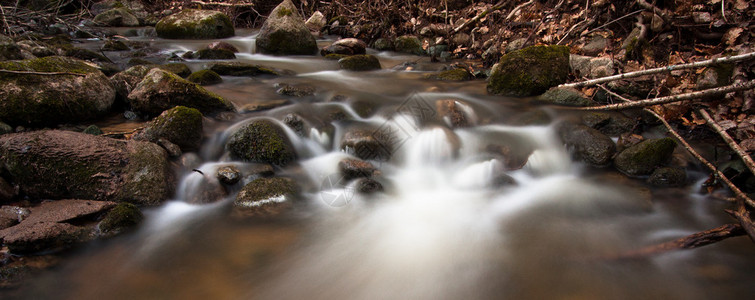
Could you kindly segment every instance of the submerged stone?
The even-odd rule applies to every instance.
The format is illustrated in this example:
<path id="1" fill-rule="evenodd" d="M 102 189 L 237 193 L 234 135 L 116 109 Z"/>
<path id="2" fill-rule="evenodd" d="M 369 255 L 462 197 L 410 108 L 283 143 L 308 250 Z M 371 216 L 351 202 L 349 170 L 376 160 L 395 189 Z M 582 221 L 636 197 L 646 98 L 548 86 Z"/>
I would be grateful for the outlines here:
<path id="1" fill-rule="evenodd" d="M 187 78 L 187 80 L 204 86 L 217 84 L 223 81 L 219 74 L 211 70 L 201 70 L 190 74 Z"/>
<path id="2" fill-rule="evenodd" d="M 283 177 L 275 177 L 273 178 L 259 178 L 244 186 L 237 196 L 234 202 L 235 207 L 249 213 L 266 216 L 279 214 L 292 206 L 292 202 L 299 192 L 299 188 L 292 179 Z"/>
<path id="3" fill-rule="evenodd" d="M 270 75 L 279 75 L 278 72 L 271 68 L 259 65 L 254 65 L 246 63 L 238 62 L 218 62 L 211 65 L 209 69 L 215 72 L 220 75 L 231 76 L 247 76 Z"/>
<path id="4" fill-rule="evenodd" d="M 572 151 L 576 157 L 592 165 L 603 166 L 611 163 L 616 147 L 612 139 L 597 130 L 581 124 L 574 124 L 565 122 L 559 125 L 559 133 L 563 141 Z"/>

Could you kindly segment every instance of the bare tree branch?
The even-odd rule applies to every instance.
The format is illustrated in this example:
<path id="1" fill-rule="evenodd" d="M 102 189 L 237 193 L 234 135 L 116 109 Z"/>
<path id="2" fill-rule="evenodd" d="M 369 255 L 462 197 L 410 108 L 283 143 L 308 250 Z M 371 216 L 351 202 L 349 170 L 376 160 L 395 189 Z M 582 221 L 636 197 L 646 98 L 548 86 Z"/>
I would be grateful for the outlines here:
<path id="1" fill-rule="evenodd" d="M 641 76 L 686 69 L 696 68 L 739 61 L 743 61 L 753 59 L 755 59 L 755 52 L 752 52 L 744 54 L 732 56 L 716 58 L 708 60 L 684 64 L 672 65 L 664 67 L 656 68 L 633 72 L 626 73 L 579 82 L 559 85 L 559 87 L 584 87 L 628 78 L 632 78 Z"/>
<path id="2" fill-rule="evenodd" d="M 598 110 L 619 110 L 631 108 L 637 108 L 682 101 L 703 98 L 718 95 L 755 88 L 755 80 L 741 83 L 689 93 L 635 101 L 597 106 L 587 107 L 579 107 L 574 109 L 591 111 Z"/>
<path id="3" fill-rule="evenodd" d="M 708 245 L 733 237 L 745 235 L 745 231 L 741 225 L 737 224 L 727 224 L 708 230 L 699 232 L 671 241 L 620 254 L 613 257 L 609 257 L 609 259 L 627 259 L 636 258 L 665 253 L 673 250 L 692 249 Z"/>

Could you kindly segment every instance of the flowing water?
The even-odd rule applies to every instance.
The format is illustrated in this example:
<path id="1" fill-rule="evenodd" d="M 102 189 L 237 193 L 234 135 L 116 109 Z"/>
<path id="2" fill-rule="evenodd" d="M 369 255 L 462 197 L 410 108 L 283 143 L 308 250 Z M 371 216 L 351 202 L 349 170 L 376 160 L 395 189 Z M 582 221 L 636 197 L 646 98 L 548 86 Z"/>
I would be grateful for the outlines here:
<path id="1" fill-rule="evenodd" d="M 316 87 L 315 95 L 290 99 L 291 104 L 262 112 L 225 115 L 222 120 L 205 120 L 205 143 L 198 154 L 184 157 L 205 174 L 213 174 L 220 165 L 236 164 L 243 172 L 260 166 L 231 160 L 223 147 L 230 134 L 246 122 L 261 118 L 280 120 L 289 113 L 300 114 L 309 128 L 300 135 L 287 128 L 301 160 L 274 172 L 297 179 L 305 194 L 291 213 L 275 218 L 241 218 L 230 212 L 235 190 L 224 197 L 205 192 L 206 188 L 218 185 L 216 178 L 187 170 L 181 172 L 177 195 L 162 206 L 146 210 L 146 222 L 134 233 L 87 247 L 63 266 L 31 282 L 21 293 L 23 298 L 50 299 L 712 299 L 752 299 L 755 256 L 751 242 L 745 238 L 731 239 L 711 246 L 635 259 L 612 260 L 615 255 L 731 222 L 722 211 L 726 205 L 695 193 L 704 174 L 689 171 L 694 184 L 682 189 L 648 189 L 641 181 L 625 179 L 609 170 L 595 169 L 574 161 L 558 141 L 551 126 L 509 126 L 510 121 L 535 108 L 520 100 L 486 95 L 484 81 L 456 83 L 424 80 L 422 75 L 441 66 L 416 57 L 377 52 L 384 70 L 361 73 L 339 71 L 336 62 L 316 57 L 275 57 L 252 53 L 252 35 L 226 40 L 242 49 L 239 60 L 295 71 L 297 75 L 269 78 L 224 78 L 224 83 L 207 88 L 231 100 L 239 107 L 286 98 L 275 93 L 275 83 L 304 84 Z M 357 193 L 354 186 L 339 183 L 337 162 L 354 154 L 339 148 L 344 131 L 365 126 L 397 134 L 391 143 L 392 159 L 371 162 L 379 167 L 384 192 L 368 195 Z M 473 127 L 452 129 L 435 112 L 436 99 L 456 99 Z M 504 157 L 487 150 L 493 144 L 530 154 L 523 168 L 511 168 Z M 154 41 L 167 52 L 193 50 L 206 45 L 207 41 Z M 389 68 L 407 61 L 419 61 L 411 71 L 394 71 Z M 194 71 L 203 67 L 207 61 L 188 61 Z M 548 111 L 556 120 L 565 113 Z"/>

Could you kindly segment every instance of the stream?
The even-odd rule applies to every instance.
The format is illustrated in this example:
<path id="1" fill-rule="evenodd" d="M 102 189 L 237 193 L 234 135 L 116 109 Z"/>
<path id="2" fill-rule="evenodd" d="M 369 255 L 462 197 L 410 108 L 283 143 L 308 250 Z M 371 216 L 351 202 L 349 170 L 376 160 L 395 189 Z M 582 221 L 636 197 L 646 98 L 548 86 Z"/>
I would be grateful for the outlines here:
<path id="1" fill-rule="evenodd" d="M 220 119 L 205 118 L 205 137 L 201 151 L 180 158 L 197 161 L 196 169 L 214 175 L 219 166 L 234 165 L 243 171 L 259 165 L 232 160 L 223 145 L 239 126 L 264 117 L 279 123 L 289 114 L 299 114 L 306 125 L 303 134 L 286 129 L 300 159 L 274 173 L 292 178 L 302 187 L 303 197 L 291 212 L 272 218 L 246 218 L 233 215 L 231 206 L 239 187 L 220 199 L 207 199 L 204 189 L 218 179 L 185 169 L 180 173 L 176 196 L 158 207 L 145 209 L 145 221 L 137 231 L 109 240 L 98 241 L 79 250 L 61 266 L 34 279 L 19 292 L 22 299 L 751 299 L 755 298 L 755 253 L 748 238 L 735 238 L 701 248 L 632 259 L 612 259 L 615 255 L 733 222 L 723 211 L 727 205 L 698 193 L 707 175 L 698 169 L 688 169 L 690 184 L 682 188 L 651 188 L 640 179 L 629 179 L 613 170 L 590 167 L 572 159 L 551 126 L 513 126 L 509 121 L 541 108 L 555 120 L 570 114 L 564 111 L 531 105 L 524 100 L 487 95 L 484 81 L 450 82 L 424 79 L 424 75 L 443 66 L 424 57 L 368 50 L 379 57 L 383 70 L 366 72 L 339 71 L 337 62 L 317 57 L 282 57 L 254 54 L 254 31 L 239 31 L 236 37 L 223 40 L 241 49 L 236 60 L 294 71 L 296 75 L 276 77 L 224 77 L 221 84 L 205 87 L 233 102 L 241 113 L 224 114 Z M 393 133 L 390 159 L 370 161 L 379 169 L 383 192 L 364 195 L 338 177 L 338 162 L 355 154 L 340 147 L 344 133 L 354 128 L 375 128 Z M 472 126 L 454 129 L 437 115 L 436 100 L 455 99 Z M 167 53 L 201 49 L 211 41 L 188 41 L 138 37 Z M 487 150 L 493 144 L 531 152 L 523 168 L 509 168 L 504 158 Z M 315 86 L 315 95 L 295 98 L 276 94 L 276 84 Z M 290 104 L 259 112 L 244 112 L 243 108 L 288 98 Z M 139 125 L 119 117 L 99 125 L 106 131 Z M 191 70 L 201 70 L 212 61 L 188 60 Z M 416 62 L 408 71 L 391 69 L 405 62 Z M 663 131 L 646 133 L 659 138 Z M 321 47 L 333 40 L 319 40 Z"/>

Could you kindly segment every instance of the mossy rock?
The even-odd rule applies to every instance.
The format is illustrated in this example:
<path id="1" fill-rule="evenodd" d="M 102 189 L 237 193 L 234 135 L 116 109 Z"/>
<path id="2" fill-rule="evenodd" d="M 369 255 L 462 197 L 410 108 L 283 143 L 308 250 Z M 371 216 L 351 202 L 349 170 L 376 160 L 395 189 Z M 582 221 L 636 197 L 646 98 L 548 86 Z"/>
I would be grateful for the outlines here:
<path id="1" fill-rule="evenodd" d="M 211 70 L 202 70 L 195 72 L 188 76 L 187 80 L 204 86 L 217 84 L 222 82 L 222 79 L 219 74 Z"/>
<path id="2" fill-rule="evenodd" d="M 616 145 L 611 138 L 597 130 L 581 124 L 574 124 L 567 122 L 559 124 L 558 132 L 561 138 L 571 151 L 575 157 L 589 164 L 597 166 L 604 166 L 610 164 L 616 149 Z"/>
<path id="3" fill-rule="evenodd" d="M 393 50 L 393 43 L 390 39 L 382 38 L 378 38 L 373 44 L 373 46 L 376 50 L 381 51 L 388 51 Z"/>
<path id="4" fill-rule="evenodd" d="M 98 126 L 94 125 L 90 125 L 82 131 L 83 133 L 93 135 L 102 135 L 103 133 L 101 129 Z"/>
<path id="5" fill-rule="evenodd" d="M 95 22 L 104 26 L 123 27 L 132 27 L 140 25 L 138 18 L 134 15 L 132 11 L 127 8 L 123 7 L 118 7 L 106 11 L 95 16 L 94 21 Z"/>
<path id="6" fill-rule="evenodd" d="M 111 82 L 115 88 L 116 92 L 116 100 L 121 101 L 125 103 L 128 95 L 134 88 L 155 65 L 153 64 L 146 65 L 137 65 L 129 68 L 110 77 Z"/>
<path id="7" fill-rule="evenodd" d="M 233 157 L 248 161 L 267 163 L 275 165 L 285 165 L 296 159 L 297 156 L 293 146 L 286 135 L 283 129 L 276 124 L 269 120 L 263 119 L 256 120 L 242 127 L 233 134 L 227 142 L 226 147 Z"/>
<path id="8" fill-rule="evenodd" d="M 127 63 L 128 66 L 133 67 L 131 66 L 146 65 L 154 65 L 156 66 L 157 64 L 151 61 L 145 59 L 139 58 L 131 58 Z"/>
<path id="9" fill-rule="evenodd" d="M 347 57 L 350 55 L 343 54 L 339 54 L 331 53 L 333 54 L 328 54 L 324 56 L 325 59 L 332 60 L 339 60 L 343 58 Z"/>
<path id="10" fill-rule="evenodd" d="M 131 49 L 122 41 L 118 40 L 106 40 L 102 48 L 103 51 L 126 51 Z"/>
<path id="11" fill-rule="evenodd" d="M 272 11 L 265 22 L 262 26 L 256 40 L 257 51 L 261 53 L 276 55 L 315 55 L 318 50 L 316 41 L 314 37 L 306 26 L 303 19 L 298 13 L 296 6 L 289 0 L 284 0 Z"/>
<path id="12" fill-rule="evenodd" d="M 224 49 L 202 49 L 195 52 L 195 57 L 199 59 L 211 60 L 218 59 L 234 59 L 236 58 L 235 54 L 231 51 Z"/>
<path id="13" fill-rule="evenodd" d="M 155 27 L 157 33 L 159 37 L 169 39 L 216 39 L 234 36 L 235 33 L 233 25 L 229 17 L 223 13 L 218 11 L 187 9 L 175 14 L 165 17 L 158 22 Z"/>
<path id="14" fill-rule="evenodd" d="M 550 104 L 569 106 L 582 107 L 595 105 L 597 103 L 587 98 L 582 92 L 570 87 L 554 87 L 549 89 L 544 93 L 536 98 L 538 101 Z"/>
<path id="15" fill-rule="evenodd" d="M 247 76 L 270 75 L 279 75 L 279 72 L 271 68 L 259 65 L 254 65 L 246 63 L 238 62 L 218 62 L 211 65 L 209 69 L 214 72 L 220 75 L 229 76 Z"/>
<path id="16" fill-rule="evenodd" d="M 50 75 L 7 73 L 0 73 L 0 119 L 14 126 L 20 125 L 29 126 L 43 126 L 74 122 L 78 122 L 103 116 L 110 110 L 115 98 L 115 90 L 107 77 L 92 64 L 72 58 L 54 56 L 27 60 L 0 62 L 0 69 L 12 71 L 50 72 L 71 73 L 71 74 Z"/>
<path id="17" fill-rule="evenodd" d="M 354 55 L 343 58 L 338 61 L 339 67 L 344 70 L 355 71 L 366 71 L 377 70 L 381 69 L 380 63 L 377 57 L 373 55 L 365 54 L 360 55 Z"/>
<path id="18" fill-rule="evenodd" d="M 638 176 L 649 175 L 657 168 L 670 163 L 676 143 L 672 138 L 662 138 L 660 139 L 649 139 L 641 142 L 624 150 L 617 155 L 614 160 L 615 167 L 620 171 L 631 176 Z"/>
<path id="19" fill-rule="evenodd" d="M 0 34 L 0 60 L 16 60 L 23 59 L 22 51 L 21 47 L 17 44 L 10 38 Z"/>
<path id="20" fill-rule="evenodd" d="M 532 46 L 506 54 L 501 59 L 497 67 L 490 76 L 487 87 L 487 91 L 492 94 L 519 97 L 524 97 L 542 94 L 550 88 L 566 82 L 569 72 L 569 48 L 565 46 L 552 45 L 550 46 Z"/>
<path id="21" fill-rule="evenodd" d="M 167 64 L 155 66 L 158 68 L 166 71 L 171 72 L 183 78 L 187 77 L 192 73 L 191 70 L 186 64 L 182 63 L 169 63 Z"/>
<path id="22" fill-rule="evenodd" d="M 95 61 L 104 62 L 109 62 L 110 60 L 101 54 L 90 50 L 76 47 L 65 50 L 65 56 L 71 57 L 83 60 Z"/>
<path id="23" fill-rule="evenodd" d="M 9 125 L 3 122 L 0 122 L 0 135 L 11 133 L 15 132 L 14 131 L 13 128 Z"/>
<path id="24" fill-rule="evenodd" d="M 262 215 L 266 216 L 278 214 L 292 206 L 291 202 L 295 200 L 299 193 L 299 187 L 292 179 L 283 177 L 274 177 L 272 178 L 259 178 L 245 185 L 238 194 L 234 202 L 235 207 L 258 215 Z"/>
<path id="25" fill-rule="evenodd" d="M 662 167 L 654 170 L 648 179 L 648 183 L 654 186 L 659 187 L 680 187 L 685 185 L 687 181 L 687 175 L 684 169 L 671 167 Z"/>
<path id="26" fill-rule="evenodd" d="M 419 55 L 424 55 L 425 51 L 422 47 L 422 42 L 415 36 L 410 36 L 401 36 L 395 39 L 393 43 L 393 47 L 396 52 L 406 53 L 410 54 Z"/>
<path id="27" fill-rule="evenodd" d="M 182 150 L 187 151 L 196 150 L 200 147 L 203 131 L 202 115 L 200 111 L 196 109 L 183 106 L 176 106 L 164 112 L 146 125 L 143 130 L 134 135 L 134 140 L 144 140 L 157 143 L 159 139 L 163 138 L 174 144 L 179 146 Z"/>
<path id="28" fill-rule="evenodd" d="M 430 74 L 428 74 L 425 76 L 427 79 L 431 79 L 447 81 L 465 81 L 473 79 L 473 76 L 467 70 L 459 68 L 454 68 L 456 69 L 442 71 Z"/>
<path id="29" fill-rule="evenodd" d="M 153 143 L 129 140 L 121 140 L 69 131 L 44 130 L 22 133 L 8 134 L 0 136 L 0 165 L 5 166 L 9 179 L 19 185 L 21 192 L 32 199 L 88 199 L 104 201 L 131 202 L 143 205 L 157 205 L 167 199 L 172 192 L 171 176 L 165 151 Z"/>
<path id="30" fill-rule="evenodd" d="M 122 202 L 117 205 L 108 212 L 102 220 L 98 223 L 97 228 L 101 234 L 106 236 L 118 234 L 126 230 L 131 229 L 138 225 L 143 220 L 144 216 L 138 207 L 131 203 Z"/>
<path id="31" fill-rule="evenodd" d="M 179 77 L 175 74 L 170 72 L 155 68 L 150 71 L 128 96 L 128 101 L 134 111 L 149 116 L 154 116 L 159 114 L 166 110 L 179 105 L 198 109 L 204 114 L 211 114 L 226 111 L 234 111 L 235 109 L 231 102 L 211 92 L 196 84 Z"/>

